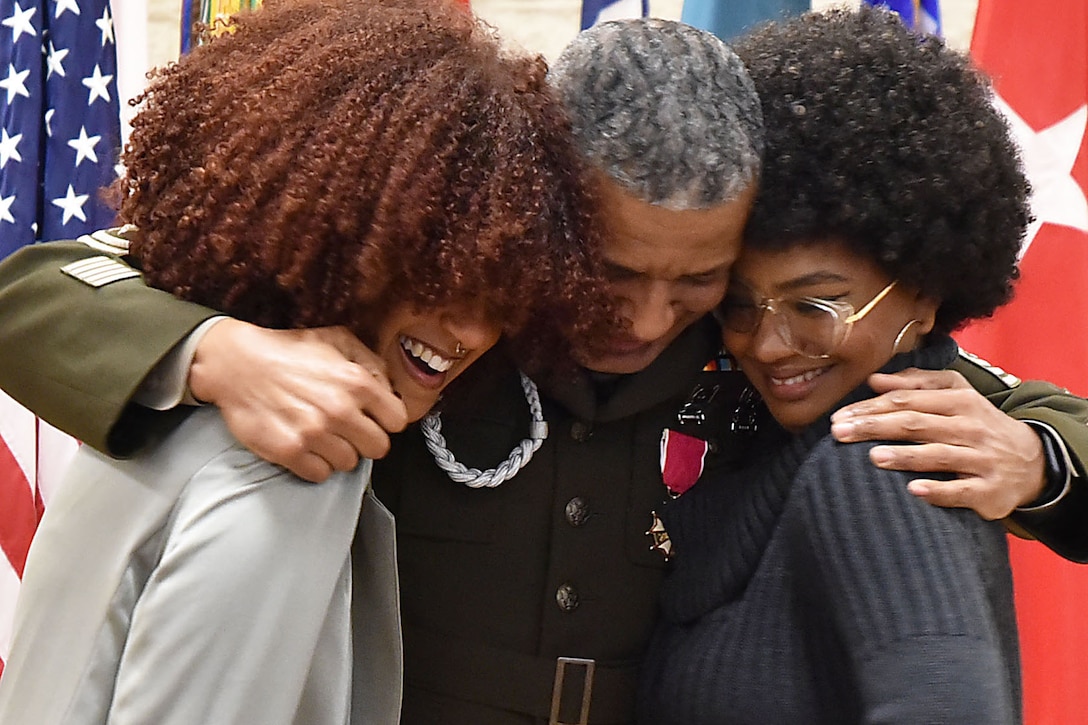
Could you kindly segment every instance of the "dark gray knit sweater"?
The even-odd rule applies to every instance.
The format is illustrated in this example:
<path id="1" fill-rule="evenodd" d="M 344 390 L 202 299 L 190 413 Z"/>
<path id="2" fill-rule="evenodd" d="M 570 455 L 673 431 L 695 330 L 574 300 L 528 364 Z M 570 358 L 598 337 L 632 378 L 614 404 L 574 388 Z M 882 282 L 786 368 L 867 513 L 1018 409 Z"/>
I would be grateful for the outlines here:
<path id="1" fill-rule="evenodd" d="M 905 490 L 911 475 L 875 469 L 867 459 L 872 444 L 838 444 L 831 439 L 826 418 L 786 441 L 774 456 L 741 472 L 707 475 L 691 490 L 668 505 L 662 517 L 677 552 L 661 596 L 662 616 L 646 660 L 640 699 L 640 722 L 661 725 L 908 723 L 997 724 L 1020 722 L 1020 668 L 1005 536 L 1002 527 L 969 511 L 935 508 Z M 955 343 L 946 337 L 915 353 L 897 357 L 886 370 L 946 367 L 956 354 Z M 860 389 L 848 401 L 872 394 Z"/>

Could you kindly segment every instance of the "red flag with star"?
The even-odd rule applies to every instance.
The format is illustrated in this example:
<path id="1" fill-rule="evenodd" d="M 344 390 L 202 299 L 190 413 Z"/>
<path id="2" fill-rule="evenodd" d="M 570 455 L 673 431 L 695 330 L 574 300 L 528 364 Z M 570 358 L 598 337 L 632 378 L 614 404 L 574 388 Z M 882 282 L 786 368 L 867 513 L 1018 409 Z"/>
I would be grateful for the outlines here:
<path id="1" fill-rule="evenodd" d="M 974 60 L 992 76 L 999 106 L 1006 113 L 1022 150 L 1025 166 L 1033 186 L 1032 209 L 1036 218 L 1022 247 L 1021 276 L 1013 302 L 987 322 L 975 324 L 959 336 L 962 346 L 1021 377 L 1050 380 L 1080 395 L 1088 394 L 1088 255 L 1088 153 L 1084 137 L 1088 118 L 1088 3 L 1084 0 L 1035 0 L 1029 3 L 1004 0 L 980 0 L 972 46 Z M 1084 723 L 1088 712 L 1088 657 L 1088 618 L 1084 617 L 1083 602 L 1088 600 L 1088 570 L 1060 559 L 1036 543 L 1013 540 L 1012 553 L 1022 647 L 1025 694 L 1025 722 L 1034 725 Z"/>

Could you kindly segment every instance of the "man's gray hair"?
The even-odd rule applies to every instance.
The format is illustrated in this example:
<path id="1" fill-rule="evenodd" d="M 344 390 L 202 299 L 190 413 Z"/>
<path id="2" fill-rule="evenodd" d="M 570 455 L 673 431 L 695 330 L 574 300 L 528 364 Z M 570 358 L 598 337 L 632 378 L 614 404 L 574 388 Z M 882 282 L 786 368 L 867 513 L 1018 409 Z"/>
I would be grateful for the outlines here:
<path id="1" fill-rule="evenodd" d="M 588 160 L 624 189 L 643 201 L 678 210 L 711 207 L 734 199 L 758 178 L 763 150 L 763 127 L 760 100 L 741 60 L 724 42 L 709 33 L 675 21 L 645 18 L 602 23 L 580 33 L 565 49 L 550 71 L 550 78 L 570 116 L 578 146 Z"/>

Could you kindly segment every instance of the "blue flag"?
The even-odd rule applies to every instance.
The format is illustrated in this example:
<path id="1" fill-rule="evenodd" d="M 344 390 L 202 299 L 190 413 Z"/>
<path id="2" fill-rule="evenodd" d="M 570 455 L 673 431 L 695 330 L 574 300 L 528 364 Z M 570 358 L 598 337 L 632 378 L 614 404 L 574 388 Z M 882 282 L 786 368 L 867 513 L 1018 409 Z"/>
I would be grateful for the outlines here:
<path id="1" fill-rule="evenodd" d="M 649 11 L 648 0 L 583 0 L 581 19 L 581 29 L 584 30 L 599 22 L 624 18 L 639 17 L 646 17 Z"/>
<path id="2" fill-rule="evenodd" d="M 116 163 L 120 147 L 119 105 L 117 95 L 115 37 L 107 0 L 0 0 L 0 259 L 26 244 L 42 240 L 69 238 L 111 224 L 116 214 L 100 201 L 100 189 L 116 180 Z"/>
<path id="3" fill-rule="evenodd" d="M 935 35 L 941 35 L 939 0 L 864 0 L 867 4 L 875 6 L 886 7 L 897 13 L 907 26 L 918 31 Z"/>
<path id="4" fill-rule="evenodd" d="M 810 9 L 810 0 L 684 0 L 681 19 L 686 23 L 711 32 L 727 42 L 747 30 L 765 21 L 780 19 L 805 12 Z"/>

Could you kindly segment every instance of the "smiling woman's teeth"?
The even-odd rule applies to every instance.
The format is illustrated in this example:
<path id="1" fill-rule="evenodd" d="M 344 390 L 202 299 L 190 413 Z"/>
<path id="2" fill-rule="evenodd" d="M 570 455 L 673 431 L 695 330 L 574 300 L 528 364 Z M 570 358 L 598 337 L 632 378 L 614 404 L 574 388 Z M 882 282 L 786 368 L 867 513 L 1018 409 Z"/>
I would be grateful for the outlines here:
<path id="1" fill-rule="evenodd" d="M 425 364 L 426 366 L 436 373 L 443 373 L 449 370 L 453 366 L 453 361 L 445 359 L 432 349 L 419 341 L 405 337 L 401 337 L 399 342 L 401 346 L 409 355 Z"/>
<path id="2" fill-rule="evenodd" d="M 815 369 L 787 378 L 770 378 L 773 385 L 791 385 L 809 381 L 817 377 L 823 373 L 825 369 Z"/>

